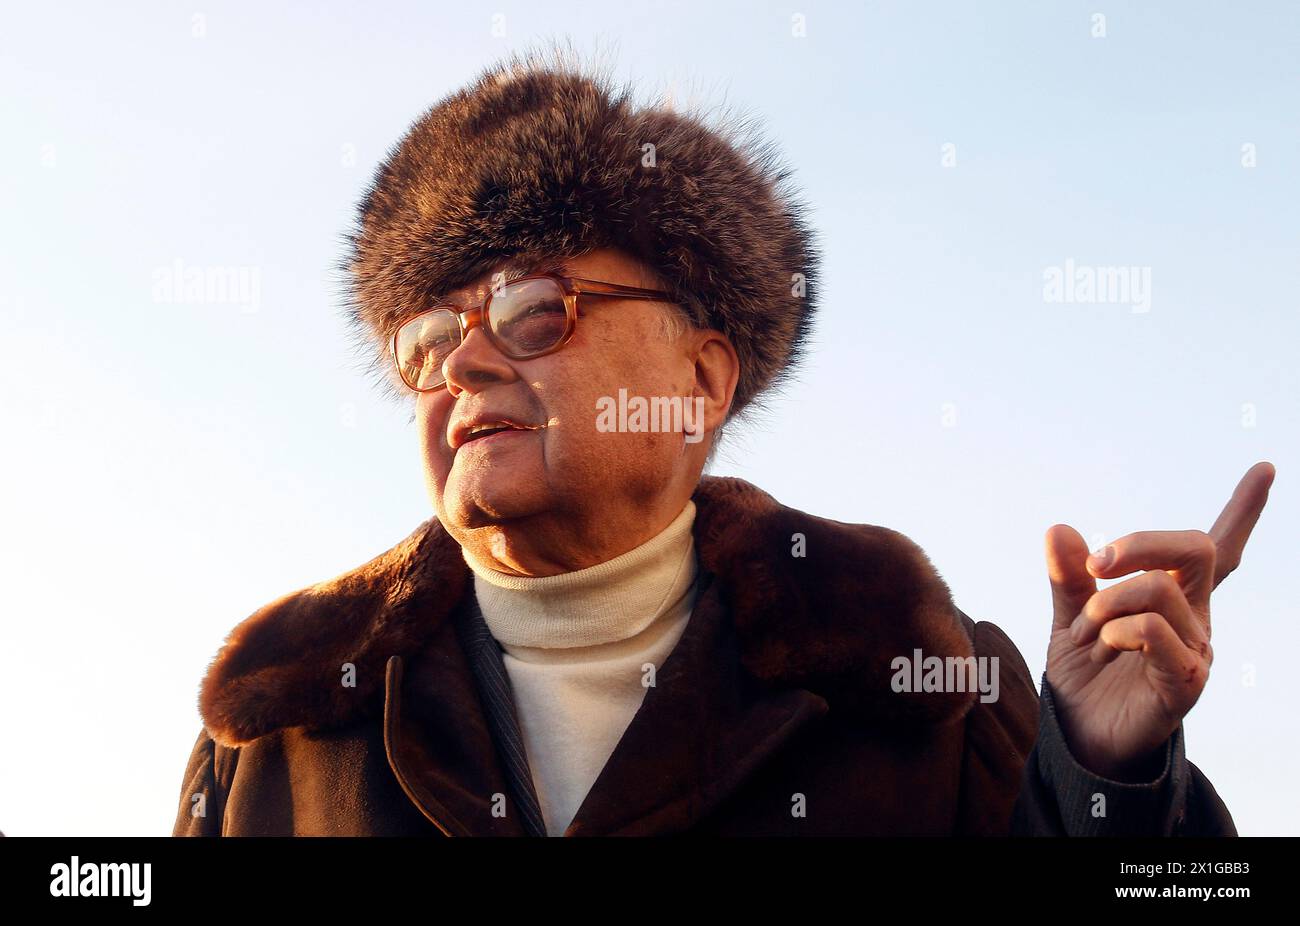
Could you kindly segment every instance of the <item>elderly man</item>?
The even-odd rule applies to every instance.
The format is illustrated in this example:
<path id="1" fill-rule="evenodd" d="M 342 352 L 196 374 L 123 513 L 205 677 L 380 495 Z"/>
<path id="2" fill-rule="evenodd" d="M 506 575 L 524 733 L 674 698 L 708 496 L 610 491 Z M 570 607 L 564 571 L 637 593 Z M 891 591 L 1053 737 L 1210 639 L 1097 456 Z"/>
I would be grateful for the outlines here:
<path id="1" fill-rule="evenodd" d="M 1209 592 L 1236 564 L 1274 475 L 1268 463 L 1252 468 L 1212 531 L 1142 532 L 1122 538 L 1092 559 L 1076 531 L 1058 524 L 1046 536 L 1054 625 L 1041 698 L 1021 656 L 1002 630 L 964 614 L 921 549 L 895 530 L 807 515 L 739 479 L 702 476 L 724 424 L 774 388 L 798 358 L 812 319 L 818 254 L 770 152 L 665 107 L 638 109 L 600 77 L 557 63 L 513 59 L 431 109 L 381 167 L 363 202 L 349 262 L 353 317 L 396 388 L 413 398 L 433 518 L 369 563 L 266 605 L 233 630 L 201 686 L 202 729 L 186 771 L 174 832 L 187 835 L 1020 834 L 1236 834 L 1230 815 L 1208 781 L 1184 756 L 1181 719 L 1203 690 L 1210 662 Z M 1142 574 L 1098 592 L 1095 578 Z"/>

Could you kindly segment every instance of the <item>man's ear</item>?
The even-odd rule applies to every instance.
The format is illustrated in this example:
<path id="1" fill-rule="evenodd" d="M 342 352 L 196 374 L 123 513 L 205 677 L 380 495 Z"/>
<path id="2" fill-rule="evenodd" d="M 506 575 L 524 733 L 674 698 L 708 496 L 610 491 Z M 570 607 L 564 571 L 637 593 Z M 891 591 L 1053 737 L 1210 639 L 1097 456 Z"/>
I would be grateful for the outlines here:
<path id="1" fill-rule="evenodd" d="M 739 363 L 738 354 L 728 338 L 722 333 L 712 329 L 699 329 L 696 334 L 696 341 L 693 351 L 694 359 L 695 381 L 692 397 L 703 399 L 703 428 L 708 431 L 719 427 L 725 420 L 733 400 L 739 377 Z"/>

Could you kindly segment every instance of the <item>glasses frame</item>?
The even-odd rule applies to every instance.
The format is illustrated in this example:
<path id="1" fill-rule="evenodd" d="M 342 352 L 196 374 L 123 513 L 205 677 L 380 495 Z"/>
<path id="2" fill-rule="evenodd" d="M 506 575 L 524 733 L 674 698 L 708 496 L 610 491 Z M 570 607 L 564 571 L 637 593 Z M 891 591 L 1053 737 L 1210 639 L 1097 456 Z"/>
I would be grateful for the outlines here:
<path id="1" fill-rule="evenodd" d="M 397 351 L 398 335 L 410 324 L 438 311 L 451 311 L 459 323 L 461 340 L 452 351 L 460 346 L 474 327 L 481 327 L 492 346 L 504 356 L 513 360 L 535 359 L 558 351 L 570 341 L 576 331 L 579 296 L 642 299 L 676 302 L 672 294 L 664 291 L 547 273 L 537 273 L 510 280 L 490 291 L 481 306 L 464 308 L 451 303 L 439 303 L 402 322 L 394 331 L 390 341 L 390 353 L 401 382 L 413 391 L 419 393 L 432 392 L 447 385 L 446 379 L 437 385 L 420 389 L 406 380 Z M 563 295 L 566 311 L 565 331 L 555 344 L 541 350 L 521 354 L 512 353 L 497 339 L 490 322 L 490 308 L 494 297 L 504 288 L 529 281 L 543 279 L 557 283 Z"/>

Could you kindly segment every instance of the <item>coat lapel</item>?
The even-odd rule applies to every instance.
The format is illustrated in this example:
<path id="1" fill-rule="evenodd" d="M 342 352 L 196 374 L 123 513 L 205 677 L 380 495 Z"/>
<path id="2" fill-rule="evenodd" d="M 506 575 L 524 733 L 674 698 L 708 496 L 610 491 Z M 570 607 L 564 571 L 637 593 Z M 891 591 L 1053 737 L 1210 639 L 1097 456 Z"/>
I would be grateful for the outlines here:
<path id="1" fill-rule="evenodd" d="M 886 724 L 943 723 L 962 717 L 974 701 L 975 692 L 902 693 L 891 690 L 892 660 L 901 655 L 970 656 L 974 652 L 947 587 L 919 546 L 890 528 L 832 521 L 786 507 L 744 480 L 704 476 L 693 496 L 697 506 L 694 531 L 702 585 L 688 625 L 568 829 L 567 835 L 664 833 L 685 830 L 715 807 L 810 722 L 832 710 Z M 458 545 L 432 518 L 393 548 L 339 577 L 285 596 L 261 608 L 232 631 L 204 678 L 199 701 L 206 728 L 218 744 L 239 747 L 281 728 L 328 729 L 370 718 L 382 718 L 390 764 L 407 795 L 446 833 L 523 834 L 520 813 L 492 814 L 494 795 L 511 793 L 456 616 L 473 587 Z M 351 665 L 352 685 L 339 681 Z"/>
<path id="2" fill-rule="evenodd" d="M 760 689 L 745 678 L 716 577 L 705 571 L 693 611 L 681 638 L 664 662 L 643 701 L 564 835 L 660 835 L 686 832 L 730 795 L 745 779 L 790 742 L 800 729 L 829 711 L 826 700 L 804 688 Z"/>
<path id="3" fill-rule="evenodd" d="M 396 653 L 389 658 L 386 670 L 384 712 L 384 744 L 391 769 L 410 800 L 446 835 L 525 835 L 522 816 L 518 811 L 496 745 L 501 740 L 492 734 L 471 664 L 470 642 L 464 635 L 464 620 L 453 619 L 442 623 L 435 639 L 410 659 Z"/>

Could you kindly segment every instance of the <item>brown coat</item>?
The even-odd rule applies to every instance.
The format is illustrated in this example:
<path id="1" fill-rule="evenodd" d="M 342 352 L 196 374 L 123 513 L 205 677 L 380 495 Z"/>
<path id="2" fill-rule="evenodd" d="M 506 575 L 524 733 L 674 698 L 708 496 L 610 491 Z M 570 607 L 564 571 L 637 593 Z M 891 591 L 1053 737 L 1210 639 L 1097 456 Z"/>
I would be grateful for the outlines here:
<path id="1" fill-rule="evenodd" d="M 827 520 L 787 507 L 740 479 L 705 477 L 697 488 L 694 533 L 702 573 L 699 595 L 687 626 L 565 835 L 731 834 L 859 835 L 1147 832 L 1155 835 L 1236 833 L 1209 782 L 1183 757 L 1181 727 L 1168 745 L 1166 771 L 1156 784 L 1119 786 L 1090 776 L 1070 760 L 1050 710 L 1044 712 L 1025 662 L 1007 636 L 991 622 L 974 622 L 955 606 L 945 583 L 916 543 L 888 528 Z M 174 835 L 524 835 L 504 770 L 453 614 L 473 586 L 456 542 L 431 517 L 400 543 L 355 570 L 268 603 L 233 630 L 202 682 L 199 705 L 204 724 L 187 764 Z M 1000 697 L 985 704 L 975 692 L 896 693 L 891 660 L 920 648 L 925 656 L 999 656 Z M 1099 789 L 1116 809 L 1100 822 L 1091 811 Z M 801 533 L 806 555 L 791 555 Z"/>

